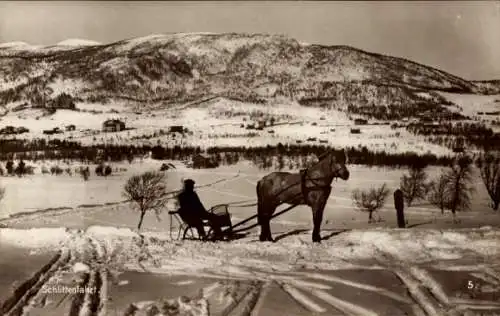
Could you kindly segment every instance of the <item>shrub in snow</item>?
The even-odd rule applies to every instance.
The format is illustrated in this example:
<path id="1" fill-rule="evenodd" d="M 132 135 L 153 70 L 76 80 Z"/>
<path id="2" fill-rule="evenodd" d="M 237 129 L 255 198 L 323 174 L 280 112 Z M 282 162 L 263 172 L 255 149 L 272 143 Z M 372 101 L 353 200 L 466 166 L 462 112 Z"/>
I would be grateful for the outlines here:
<path id="1" fill-rule="evenodd" d="M 51 174 L 54 175 L 61 175 L 63 173 L 63 169 L 60 167 L 56 165 L 57 166 L 52 166 L 50 170 Z"/>
<path id="2" fill-rule="evenodd" d="M 369 213 L 368 223 L 371 223 L 373 220 L 373 212 L 377 211 L 383 207 L 389 195 L 389 190 L 384 182 L 384 184 L 377 188 L 373 188 L 362 190 L 357 189 L 353 191 L 352 195 L 352 199 L 354 204 L 359 210 L 364 211 Z"/>
<path id="3" fill-rule="evenodd" d="M 8 175 L 13 175 L 14 173 L 14 162 L 10 160 L 6 163 L 6 168 Z"/>
<path id="4" fill-rule="evenodd" d="M 5 171 L 1 165 L 0 166 L 0 176 L 4 176 L 5 175 Z"/>
<path id="5" fill-rule="evenodd" d="M 107 176 L 111 175 L 112 171 L 112 168 L 108 165 L 107 165 L 104 170 L 104 176 Z"/>
<path id="6" fill-rule="evenodd" d="M 34 175 L 35 171 L 35 167 L 31 166 L 29 166 L 29 165 L 25 167 L 24 174 L 29 175 Z"/>
<path id="7" fill-rule="evenodd" d="M 166 174 L 161 172 L 154 171 L 150 171 L 142 174 L 133 176 L 129 178 L 124 187 L 123 194 L 127 199 L 135 204 L 140 213 L 139 222 L 137 227 L 140 231 L 142 225 L 143 219 L 147 211 L 154 210 L 158 216 L 159 213 L 165 206 L 168 200 L 168 195 L 166 189 Z"/>
<path id="8" fill-rule="evenodd" d="M 81 167 L 79 170 L 79 172 L 81 176 L 84 180 L 84 181 L 88 181 L 90 175 L 90 171 L 88 166 L 85 168 Z"/>
<path id="9" fill-rule="evenodd" d="M 478 159 L 476 163 L 480 171 L 481 178 L 486 187 L 488 193 L 490 197 L 492 202 L 491 206 L 495 211 L 499 209 L 498 208 L 500 203 L 500 156 L 496 154 L 487 153 Z"/>
<path id="10" fill-rule="evenodd" d="M 447 188 L 446 192 L 448 196 L 449 207 L 454 217 L 457 211 L 461 211 L 469 209 L 471 205 L 471 196 L 475 189 L 473 186 L 473 175 L 472 162 L 470 158 L 466 156 L 462 157 L 459 157 L 451 168 L 444 174 L 444 178 L 447 184 Z"/>
<path id="11" fill-rule="evenodd" d="M 408 206 L 411 206 L 412 202 L 419 199 L 424 199 L 426 196 L 427 186 L 426 181 L 428 176 L 422 166 L 414 166 L 409 169 L 409 174 L 405 174 L 401 177 L 400 182 L 400 188 L 403 193 L 404 199 Z"/>
<path id="12" fill-rule="evenodd" d="M 104 172 L 104 166 L 103 164 L 99 164 L 96 168 L 95 171 L 96 175 L 101 176 L 103 176 Z"/>
<path id="13" fill-rule="evenodd" d="M 428 193 L 428 201 L 433 205 L 439 208 L 443 214 L 445 209 L 449 208 L 449 204 L 447 192 L 447 184 L 448 186 L 447 180 L 443 173 L 435 180 L 430 182 Z"/>
<path id="14" fill-rule="evenodd" d="M 20 177 L 24 175 L 26 166 L 23 160 L 20 160 L 15 170 L 16 175 Z"/>

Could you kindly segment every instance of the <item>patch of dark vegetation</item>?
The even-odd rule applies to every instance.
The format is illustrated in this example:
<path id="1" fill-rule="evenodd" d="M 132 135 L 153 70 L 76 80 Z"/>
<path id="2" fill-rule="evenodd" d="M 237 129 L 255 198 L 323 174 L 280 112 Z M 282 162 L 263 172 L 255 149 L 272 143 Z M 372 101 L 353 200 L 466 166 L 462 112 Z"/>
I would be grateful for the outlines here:
<path id="1" fill-rule="evenodd" d="M 207 154 L 214 157 L 216 161 L 220 161 L 224 164 L 229 164 L 234 161 L 245 160 L 249 160 L 265 169 L 277 166 L 279 170 L 287 167 L 291 169 L 302 168 L 306 166 L 311 162 L 307 159 L 313 155 L 318 156 L 333 147 L 322 145 L 297 145 L 279 144 L 276 146 L 254 147 L 250 148 L 246 147 L 226 147 L 222 148 L 214 147 L 208 149 Z M 439 157 L 433 154 L 427 154 L 421 155 L 411 152 L 392 154 L 384 152 L 377 152 L 371 151 L 365 146 L 361 147 L 351 147 L 345 148 L 350 164 L 358 164 L 372 166 L 386 166 L 397 167 L 412 166 L 416 164 L 423 163 L 427 165 L 449 166 L 453 162 L 453 157 Z M 333 149 L 340 152 L 343 148 L 335 148 Z"/>
<path id="2" fill-rule="evenodd" d="M 0 130 L 0 135 L 14 135 L 26 133 L 29 133 L 29 129 L 25 127 L 17 127 L 11 126 L 7 126 L 1 129 Z"/>
<path id="3" fill-rule="evenodd" d="M 101 163 L 105 161 L 123 161 L 127 160 L 131 163 L 137 157 L 141 158 L 151 153 L 152 158 L 158 160 L 177 160 L 186 161 L 203 152 L 200 147 L 177 146 L 165 147 L 161 146 L 105 145 L 82 146 L 80 143 L 54 139 L 49 141 L 43 140 L 28 140 L 13 139 L 11 140 L 0 140 L 0 146 L 3 150 L 0 154 L 0 161 L 9 161 L 14 158 L 24 160 L 57 160 L 70 161 L 78 160 L 82 163 Z M 224 164 L 229 165 L 234 164 L 241 160 L 260 161 L 272 161 L 277 160 L 279 165 L 296 167 L 294 163 L 287 162 L 288 158 L 302 161 L 313 154 L 319 155 L 331 147 L 325 144 L 280 144 L 276 146 L 248 147 L 243 146 L 231 147 L 211 147 L 206 150 L 206 156 L 218 165 Z M 433 154 L 426 154 L 422 155 L 412 152 L 392 154 L 385 152 L 374 152 L 365 147 L 346 147 L 350 163 L 374 166 L 392 166 L 396 167 L 413 165 L 417 161 L 423 161 L 428 165 L 449 165 L 451 157 L 439 157 Z M 95 171 L 106 176 L 106 167 Z M 56 174 L 63 173 L 63 169 L 50 171 Z M 265 167 L 269 163 L 263 163 Z"/>
<path id="4" fill-rule="evenodd" d="M 13 219 L 26 216 L 26 215 L 41 214 L 57 211 L 71 210 L 74 208 L 68 207 L 58 207 L 54 208 L 48 208 L 34 211 L 24 212 L 20 212 L 12 214 L 8 217 L 11 219 Z"/>
<path id="5" fill-rule="evenodd" d="M 439 145 L 443 145 L 449 148 L 466 147 L 474 147 L 478 149 L 500 149 L 500 133 L 495 133 L 492 129 L 481 123 L 471 122 L 472 123 L 462 122 L 453 123 L 449 122 L 439 122 L 439 124 L 433 123 L 429 124 L 423 123 L 412 123 L 407 125 L 406 129 L 413 134 L 427 136 L 427 140 Z"/>
<path id="6" fill-rule="evenodd" d="M 101 207 L 104 205 L 102 204 L 80 204 L 82 205 L 78 205 L 77 208 L 90 208 Z"/>

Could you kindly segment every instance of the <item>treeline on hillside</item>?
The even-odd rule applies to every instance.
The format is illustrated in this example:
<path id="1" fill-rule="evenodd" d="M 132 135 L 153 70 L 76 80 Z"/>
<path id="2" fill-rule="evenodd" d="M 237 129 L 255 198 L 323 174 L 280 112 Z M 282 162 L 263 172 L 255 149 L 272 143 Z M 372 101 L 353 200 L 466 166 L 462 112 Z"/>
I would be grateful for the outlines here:
<path id="1" fill-rule="evenodd" d="M 427 154 L 421 155 L 411 152 L 391 154 L 392 153 L 370 151 L 366 146 L 361 147 L 350 147 L 344 148 L 350 164 L 360 164 L 374 166 L 392 166 L 396 167 L 403 166 L 411 166 L 417 164 L 448 166 L 453 161 L 453 157 L 439 157 L 433 154 Z M 284 157 L 294 160 L 299 157 L 306 157 L 312 154 L 318 156 L 332 147 L 321 145 L 297 145 L 279 144 L 276 146 L 269 146 L 247 148 L 242 146 L 238 147 L 226 147 L 222 148 L 214 147 L 207 150 L 208 155 L 216 156 L 227 153 L 239 154 L 239 159 L 243 159 L 258 162 L 270 157 L 275 157 L 279 160 Z M 336 152 L 344 150 L 339 148 L 335 148 Z"/>
<path id="2" fill-rule="evenodd" d="M 454 146 L 454 142 L 450 140 L 450 135 L 452 140 L 459 137 L 464 141 L 464 145 L 471 146 L 484 150 L 487 149 L 492 150 L 500 148 L 500 134 L 495 132 L 490 128 L 482 124 L 474 123 L 458 122 L 454 124 L 447 122 L 441 122 L 438 124 L 412 123 L 407 126 L 406 129 L 413 134 L 427 136 L 431 142 L 441 145 L 445 145 L 449 147 Z"/>
<path id="3" fill-rule="evenodd" d="M 367 105 L 348 105 L 347 109 L 349 114 L 355 114 L 379 120 L 402 120 L 403 118 L 414 117 L 431 118 L 445 120 L 459 120 L 466 119 L 466 117 L 457 112 L 453 112 L 441 106 L 432 103 L 422 102 L 418 102 L 411 106 L 404 104 L 391 104 L 387 106 Z"/>
<path id="4" fill-rule="evenodd" d="M 78 142 L 54 139 L 47 141 L 42 139 L 29 141 L 17 139 L 5 140 L 0 140 L 0 160 L 5 161 L 13 159 L 34 160 L 78 160 L 84 163 L 95 163 L 101 161 L 127 161 L 131 162 L 137 157 L 143 157 L 151 153 L 151 158 L 159 160 L 190 160 L 192 156 L 203 152 L 200 147 L 190 146 L 180 146 L 164 147 L 160 146 L 108 145 L 101 144 L 99 145 L 83 146 Z M 267 157 L 288 157 L 292 158 L 309 156 L 313 154 L 319 156 L 331 147 L 320 145 L 311 145 L 280 144 L 276 146 L 248 147 L 243 146 L 233 147 L 212 147 L 207 149 L 206 154 L 219 163 L 231 164 L 241 160 L 258 161 Z M 427 154 L 421 155 L 411 152 L 392 154 L 391 153 L 370 151 L 367 147 L 350 147 L 345 149 L 351 164 L 360 164 L 376 166 L 408 166 L 423 162 L 427 165 L 450 165 L 452 157 L 438 157 L 433 154 Z"/>

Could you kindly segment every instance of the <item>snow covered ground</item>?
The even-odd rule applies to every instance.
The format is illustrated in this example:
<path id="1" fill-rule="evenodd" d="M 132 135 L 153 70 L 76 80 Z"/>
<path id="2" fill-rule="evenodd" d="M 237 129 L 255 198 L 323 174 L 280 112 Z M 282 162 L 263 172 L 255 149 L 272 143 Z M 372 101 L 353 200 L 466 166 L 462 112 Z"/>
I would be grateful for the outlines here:
<path id="1" fill-rule="evenodd" d="M 0 230 L 0 271 L 16 269 L 16 278 L 3 278 L 0 283 L 0 305 L 4 314 L 22 312 L 37 315 L 68 315 L 77 312 L 87 315 L 123 315 L 132 310 L 138 315 L 168 310 L 171 315 L 312 315 L 465 315 L 500 315 L 500 229 L 500 216 L 488 209 L 485 193 L 474 202 L 475 209 L 459 216 L 461 224 L 453 224 L 448 214 L 441 216 L 437 210 L 427 205 L 418 204 L 405 210 L 410 229 L 397 229 L 391 200 L 380 214 L 386 221 L 368 226 L 366 214 L 356 212 L 348 198 L 352 189 L 387 183 L 391 189 L 396 187 L 402 171 L 350 165 L 351 180 L 336 182 L 325 212 L 321 244 L 311 243 L 311 212 L 302 206 L 271 221 L 275 243 L 259 243 L 257 228 L 230 242 L 207 243 L 191 240 L 179 241 L 169 232 L 170 220 L 166 212 L 161 213 L 159 222 L 152 213 L 147 215 L 141 233 L 136 230 L 137 212 L 126 203 L 88 206 L 79 205 L 119 202 L 121 188 L 127 176 L 148 169 L 158 169 L 161 162 L 146 159 L 141 163 L 122 165 L 128 169 L 103 180 L 92 176 L 87 184 L 78 177 L 38 175 L 30 178 L 4 178 L 9 192 L 5 201 L 13 214 L 23 204 L 39 208 L 69 206 L 69 208 L 28 214 L 0 221 Z M 238 165 L 210 170 L 191 170 L 177 164 L 177 169 L 167 173 L 172 190 L 178 189 L 183 178 L 190 177 L 196 180 L 201 199 L 207 206 L 234 201 L 253 201 L 255 197 L 255 181 L 265 173 L 243 163 Z M 255 207 L 245 208 L 230 207 L 233 224 L 255 213 Z M 22 256 L 30 257 L 31 265 L 13 266 L 11 261 Z M 64 289 L 98 289 L 87 293 L 66 294 L 57 291 Z"/>
<path id="2" fill-rule="evenodd" d="M 62 249 L 40 281 L 29 288 L 35 293 L 27 300 L 21 302 L 22 309 L 42 315 L 66 314 L 72 306 L 81 312 L 94 309 L 97 315 L 122 315 L 131 308 L 139 312 L 151 309 L 176 308 L 170 315 L 210 315 L 226 315 L 227 310 L 232 315 L 273 315 L 279 313 L 304 316 L 312 312 L 323 315 L 461 315 L 478 315 L 478 311 L 498 315 L 500 308 L 497 298 L 500 293 L 500 230 L 489 227 L 477 229 L 451 230 L 417 229 L 405 230 L 383 229 L 354 230 L 333 235 L 318 245 L 311 244 L 309 231 L 294 235 L 289 235 L 275 243 L 259 243 L 255 234 L 227 243 L 203 243 L 196 241 L 174 241 L 165 233 L 146 232 L 141 235 L 131 229 L 97 226 L 84 230 L 67 230 L 58 228 L 21 230 L 4 228 L 0 230 L 0 239 L 3 244 L 40 252 L 44 249 Z M 82 287 L 98 288 L 97 294 L 73 295 L 71 303 L 54 304 L 60 297 L 49 296 L 41 290 L 51 286 L 71 284 L 70 280 L 79 280 Z M 444 274 L 468 279 L 461 281 L 459 289 L 442 280 Z M 479 289 L 466 289 L 471 284 Z M 182 314 L 190 309 L 192 314 Z"/>

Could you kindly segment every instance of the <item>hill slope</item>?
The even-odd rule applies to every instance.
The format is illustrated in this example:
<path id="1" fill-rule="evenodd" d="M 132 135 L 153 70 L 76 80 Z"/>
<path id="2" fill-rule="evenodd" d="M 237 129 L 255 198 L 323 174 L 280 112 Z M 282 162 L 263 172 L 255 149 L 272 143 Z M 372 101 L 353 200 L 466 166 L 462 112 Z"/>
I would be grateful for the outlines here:
<path id="1" fill-rule="evenodd" d="M 155 35 L 127 40 L 105 45 L 56 46 L 37 48 L 24 45 L 0 46 L 0 106 L 7 110 L 17 107 L 66 107 L 53 100 L 63 93 L 68 94 L 76 100 L 103 103 L 115 99 L 127 99 L 139 102 L 165 104 L 182 103 L 216 95 L 249 102 L 265 102 L 269 98 L 281 97 L 296 100 L 305 105 L 325 106 L 343 109 L 365 109 L 357 112 L 371 112 L 374 107 L 381 116 L 390 119 L 404 113 L 442 108 L 448 102 L 433 90 L 464 93 L 475 93 L 484 90 L 474 83 L 433 68 L 418 64 L 408 60 L 371 53 L 345 46 L 326 46 L 302 44 L 295 40 L 284 36 L 253 34 L 233 34 L 190 33 Z"/>

